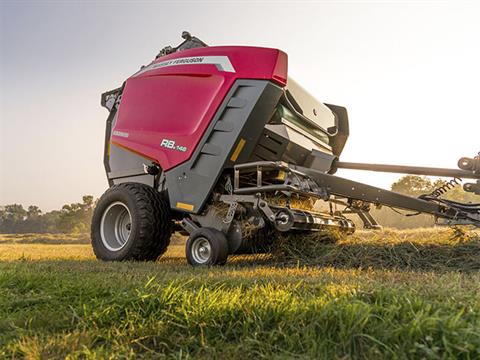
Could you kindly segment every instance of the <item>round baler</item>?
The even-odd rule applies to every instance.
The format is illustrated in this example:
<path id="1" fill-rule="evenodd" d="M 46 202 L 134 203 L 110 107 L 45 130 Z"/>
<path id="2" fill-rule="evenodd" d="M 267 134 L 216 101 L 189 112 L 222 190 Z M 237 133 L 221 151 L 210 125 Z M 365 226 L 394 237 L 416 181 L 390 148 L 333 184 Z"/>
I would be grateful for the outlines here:
<path id="1" fill-rule="evenodd" d="M 240 46 L 210 47 L 184 31 L 184 42 L 175 48 L 166 47 L 157 55 L 156 59 L 126 80 L 120 88 L 102 94 L 102 105 L 109 110 L 106 128 L 104 164 L 110 187 L 99 200 L 93 215 L 91 233 L 93 249 L 99 259 L 112 261 L 133 260 L 145 261 L 155 260 L 167 250 L 172 233 L 177 232 L 187 235 L 186 258 L 191 265 L 220 265 L 226 263 L 228 255 L 267 252 L 275 239 L 275 233 L 324 231 L 333 229 L 346 234 L 354 233 L 355 225 L 345 214 L 357 214 L 366 228 L 375 229 L 380 228 L 369 212 L 370 204 L 380 204 L 432 214 L 441 222 L 480 225 L 479 204 L 457 204 L 427 194 L 420 200 L 334 176 L 336 169 L 361 167 L 365 170 L 377 170 L 365 164 L 340 163 L 339 159 L 349 134 L 347 111 L 344 107 L 321 103 L 287 76 L 287 54 L 277 49 Z M 445 176 L 480 178 L 480 160 L 473 158 L 463 162 L 465 168 L 461 170 L 403 167 L 399 169 L 385 165 L 381 171 L 429 174 L 436 171 Z M 473 192 L 478 191 L 478 182 L 466 186 Z"/>

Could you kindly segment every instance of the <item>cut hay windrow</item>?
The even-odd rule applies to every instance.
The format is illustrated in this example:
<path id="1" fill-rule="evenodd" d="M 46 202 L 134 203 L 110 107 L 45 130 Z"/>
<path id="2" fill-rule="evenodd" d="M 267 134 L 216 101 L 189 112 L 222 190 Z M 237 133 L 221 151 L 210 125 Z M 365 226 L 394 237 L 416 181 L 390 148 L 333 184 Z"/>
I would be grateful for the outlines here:
<path id="1" fill-rule="evenodd" d="M 349 237 L 343 236 L 339 233 L 294 234 L 280 235 L 273 247 L 273 261 L 279 264 L 293 264 L 298 263 L 319 266 L 329 266 L 341 268 L 392 268 L 418 270 L 455 270 L 467 272 L 480 269 L 480 237 L 477 232 L 458 229 L 430 229 L 410 231 L 386 230 L 375 232 L 361 231 L 357 234 Z"/>

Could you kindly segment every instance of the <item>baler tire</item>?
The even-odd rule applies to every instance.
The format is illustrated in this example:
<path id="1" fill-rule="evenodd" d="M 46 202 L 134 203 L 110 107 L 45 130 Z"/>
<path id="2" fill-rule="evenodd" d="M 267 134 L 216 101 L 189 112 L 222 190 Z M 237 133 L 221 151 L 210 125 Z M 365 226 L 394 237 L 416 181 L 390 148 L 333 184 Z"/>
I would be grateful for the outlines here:
<path id="1" fill-rule="evenodd" d="M 93 213 L 91 229 L 91 238 L 93 250 L 97 258 L 106 261 L 124 261 L 128 260 L 141 261 L 154 261 L 167 250 L 173 229 L 169 203 L 167 197 L 150 186 L 138 183 L 122 183 L 111 187 L 100 198 Z M 130 218 L 130 227 L 126 241 L 116 249 L 107 247 L 109 244 L 107 240 L 104 228 L 106 212 L 115 207 L 124 207 L 127 211 Z M 116 230 L 115 237 L 119 231 Z M 114 226 L 117 226 L 117 219 Z"/>
<path id="2" fill-rule="evenodd" d="M 224 265 L 226 264 L 228 256 L 228 242 L 225 234 L 218 230 L 206 227 L 207 228 L 200 228 L 193 231 L 190 235 L 186 243 L 186 256 L 188 264 L 195 266 L 201 266 Z M 209 247 L 208 251 L 208 255 L 205 259 L 201 259 L 195 247 L 202 246 L 199 242 Z"/>

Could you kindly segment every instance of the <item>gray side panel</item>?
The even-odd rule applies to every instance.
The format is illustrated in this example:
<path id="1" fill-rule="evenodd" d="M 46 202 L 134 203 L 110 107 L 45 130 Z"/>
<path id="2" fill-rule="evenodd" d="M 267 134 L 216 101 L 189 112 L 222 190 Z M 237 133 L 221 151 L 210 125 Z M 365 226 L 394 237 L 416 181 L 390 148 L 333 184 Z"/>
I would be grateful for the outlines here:
<path id="1" fill-rule="evenodd" d="M 151 160 L 145 158 L 135 153 L 122 148 L 112 143 L 111 142 L 108 160 L 108 170 L 107 175 L 110 185 L 128 182 L 133 182 L 142 183 L 154 187 L 155 185 L 155 176 L 145 173 L 144 168 L 144 164 L 148 165 L 152 164 Z"/>
<path id="2" fill-rule="evenodd" d="M 170 170 L 165 173 L 167 187 L 172 208 L 193 213 L 199 213 L 209 196 L 223 170 L 229 167 L 233 167 L 234 163 L 242 163 L 249 159 L 261 135 L 265 125 L 272 115 L 275 107 L 282 94 L 282 89 L 269 81 L 261 80 L 237 80 L 227 95 L 190 160 Z"/>
<path id="3" fill-rule="evenodd" d="M 109 167 L 109 171 L 107 173 L 108 178 L 111 179 L 135 175 L 144 175 L 145 173 L 143 168 L 143 164 L 149 165 L 151 161 L 131 151 L 122 148 L 112 143 L 110 145 Z"/>
<path id="4" fill-rule="evenodd" d="M 116 107 L 114 107 L 109 114 L 108 119 L 107 117 L 106 125 L 104 145 L 104 159 L 103 159 L 105 171 L 106 171 L 107 177 L 110 186 L 114 185 L 113 184 L 112 180 L 108 178 L 108 174 L 111 170 L 110 165 L 110 158 L 109 160 L 110 154 L 110 146 L 111 146 L 110 142 L 112 125 L 116 119 L 117 115 L 118 116 Z"/>
<path id="5" fill-rule="evenodd" d="M 110 166 L 110 162 L 109 158 L 110 152 L 110 142 L 112 127 L 115 122 L 118 115 L 118 109 L 124 85 L 123 83 L 122 87 L 103 93 L 101 97 L 101 105 L 109 110 L 109 115 L 107 119 L 106 124 L 104 146 L 104 157 L 103 161 L 109 184 L 109 186 L 113 186 L 113 181 L 108 177 L 108 173 L 111 171 Z"/>
<path id="6" fill-rule="evenodd" d="M 142 175 L 132 176 L 126 177 L 116 178 L 112 180 L 113 184 L 117 184 L 130 182 L 141 183 L 149 186 L 154 187 L 154 176 L 148 174 L 144 174 Z"/>

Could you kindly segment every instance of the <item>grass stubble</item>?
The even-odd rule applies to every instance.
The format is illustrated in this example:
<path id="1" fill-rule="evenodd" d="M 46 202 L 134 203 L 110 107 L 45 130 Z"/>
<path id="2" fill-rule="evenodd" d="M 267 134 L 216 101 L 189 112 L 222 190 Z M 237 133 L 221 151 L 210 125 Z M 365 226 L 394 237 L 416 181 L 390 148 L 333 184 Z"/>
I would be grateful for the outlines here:
<path id="1" fill-rule="evenodd" d="M 412 231 L 361 232 L 348 238 L 337 235 L 335 240 L 319 241 L 319 237 L 280 237 L 274 250 L 274 256 L 235 256 L 225 267 L 194 269 L 186 265 L 181 244 L 173 245 L 162 259 L 155 263 L 103 263 L 95 260 L 89 246 L 76 236 L 59 243 L 46 235 L 36 243 L 33 235 L 20 241 L 0 235 L 0 358 L 92 358 L 162 358 L 239 359 L 247 356 L 257 358 L 354 359 L 480 359 L 480 239 L 475 232 L 424 229 Z"/>

